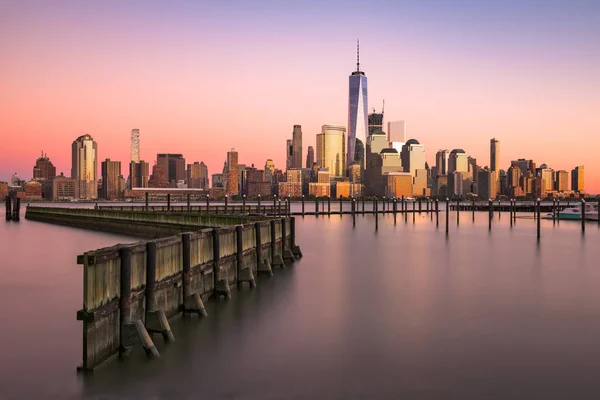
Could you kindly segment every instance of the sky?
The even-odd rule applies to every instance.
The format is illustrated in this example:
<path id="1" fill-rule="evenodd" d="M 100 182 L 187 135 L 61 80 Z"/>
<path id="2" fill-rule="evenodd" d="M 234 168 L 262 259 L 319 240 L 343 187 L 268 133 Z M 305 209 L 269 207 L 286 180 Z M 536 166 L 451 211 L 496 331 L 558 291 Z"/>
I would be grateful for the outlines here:
<path id="1" fill-rule="evenodd" d="M 600 193 L 600 0 L 476 1 L 443 0 L 391 1 L 285 1 L 281 0 L 61 1 L 0 0 L 0 180 L 8 181 L 15 171 L 23 179 L 30 179 L 36 159 L 44 150 L 60 172 L 70 175 L 71 144 L 80 134 L 89 133 L 98 143 L 98 159 L 121 160 L 123 173 L 127 177 L 131 129 L 140 128 L 141 157 L 153 165 L 158 153 L 182 153 L 188 162 L 205 161 L 211 174 L 221 172 L 228 150 L 236 148 L 241 163 L 262 168 L 268 157 L 285 170 L 285 144 L 295 124 L 302 124 L 304 152 L 324 124 L 348 124 L 348 76 L 356 67 L 356 40 L 360 38 L 361 68 L 368 76 L 369 108 L 379 111 L 385 98 L 385 121 L 406 120 L 407 136 L 423 143 L 429 164 L 433 166 L 437 149 L 462 148 L 483 166 L 489 165 L 490 138 L 500 139 L 500 164 L 505 170 L 513 159 L 530 158 L 560 171 L 584 164 L 586 192 Z"/>

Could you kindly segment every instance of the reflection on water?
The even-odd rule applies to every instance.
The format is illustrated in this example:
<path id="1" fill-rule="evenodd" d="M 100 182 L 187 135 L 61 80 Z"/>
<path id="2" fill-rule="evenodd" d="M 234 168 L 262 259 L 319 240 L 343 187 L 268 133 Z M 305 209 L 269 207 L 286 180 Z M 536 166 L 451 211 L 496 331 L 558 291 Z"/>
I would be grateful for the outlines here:
<path id="1" fill-rule="evenodd" d="M 473 223 L 470 213 L 462 213 L 459 226 L 451 212 L 448 238 L 445 234 L 445 215 L 440 215 L 439 228 L 427 214 L 416 215 L 415 221 L 398 216 L 396 226 L 392 215 L 380 216 L 376 234 L 374 216 L 358 216 L 353 229 L 351 215 L 297 218 L 297 235 L 305 257 L 286 271 L 277 270 L 273 278 L 260 277 L 257 288 L 234 291 L 232 301 L 208 301 L 209 318 L 185 317 L 171 322 L 177 342 L 165 346 L 159 336 L 155 337 L 162 359 L 148 362 L 140 349 L 123 362 L 113 362 L 86 379 L 77 378 L 75 368 L 81 361 L 81 327 L 74 314 L 81 305 L 81 269 L 75 263 L 77 253 L 131 239 L 22 220 L 18 225 L 0 221 L 1 246 L 0 321 L 2 328 L 0 382 L 3 396 L 10 398 L 39 397 L 40 391 L 50 398 L 224 398 L 228 399 L 397 398 L 501 399 L 514 398 L 595 398 L 600 389 L 596 376 L 599 365 L 600 309 L 599 231 L 592 223 L 582 239 L 579 223 L 542 221 L 542 239 L 537 245 L 534 220 L 520 219 L 510 228 L 508 214 L 495 215 L 490 233 L 486 213 L 479 213 Z"/>

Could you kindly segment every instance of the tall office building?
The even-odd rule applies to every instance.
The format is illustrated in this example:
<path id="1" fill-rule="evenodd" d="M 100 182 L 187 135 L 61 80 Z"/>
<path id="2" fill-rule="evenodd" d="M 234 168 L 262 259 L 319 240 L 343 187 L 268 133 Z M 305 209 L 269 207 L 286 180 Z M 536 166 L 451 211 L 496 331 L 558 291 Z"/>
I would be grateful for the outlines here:
<path id="1" fill-rule="evenodd" d="M 576 166 L 571 172 L 571 189 L 574 191 L 579 192 L 583 192 L 584 190 L 584 166 Z"/>
<path id="2" fill-rule="evenodd" d="M 287 139 L 286 144 L 286 170 L 292 168 L 293 162 L 293 142 L 291 139 Z"/>
<path id="3" fill-rule="evenodd" d="M 132 129 L 131 134 L 131 140 L 130 157 L 130 161 L 138 163 L 140 160 L 140 152 L 139 135 L 140 137 L 139 129 Z"/>
<path id="4" fill-rule="evenodd" d="M 400 154 L 402 147 L 406 142 L 406 137 L 405 122 L 401 120 L 399 121 L 394 121 L 388 122 L 388 138 L 389 146 L 396 149 Z"/>
<path id="5" fill-rule="evenodd" d="M 301 125 L 293 125 L 292 146 L 292 168 L 302 168 L 302 134 Z"/>
<path id="6" fill-rule="evenodd" d="M 157 154 L 157 164 L 160 165 L 166 177 L 170 187 L 177 187 L 177 182 L 185 180 L 186 165 L 185 160 L 181 154 Z"/>
<path id="7" fill-rule="evenodd" d="M 348 119 L 348 128 L 347 159 L 348 165 L 356 160 L 355 153 L 356 139 L 360 139 L 364 144 L 367 137 L 368 100 L 367 79 L 366 75 L 360 70 L 359 53 L 359 44 L 357 41 L 357 68 L 349 77 L 349 96 Z"/>
<path id="8" fill-rule="evenodd" d="M 202 162 L 195 162 L 192 164 L 187 164 L 187 187 L 190 188 L 204 189 L 208 189 L 208 171 L 206 165 Z"/>
<path id="9" fill-rule="evenodd" d="M 315 161 L 315 157 L 314 150 L 313 146 L 308 146 L 306 162 L 306 168 L 308 168 L 308 169 L 312 168 Z"/>
<path id="10" fill-rule="evenodd" d="M 554 188 L 554 170 L 551 170 L 553 169 L 547 167 L 547 165 L 543 164 L 540 168 L 538 172 L 540 172 L 537 174 L 541 177 L 543 185 L 543 191 L 545 192 L 552 191 Z"/>
<path id="11" fill-rule="evenodd" d="M 555 189 L 556 190 L 560 192 L 568 191 L 569 190 L 569 186 L 568 182 L 569 174 L 566 170 L 560 170 L 556 172 L 556 176 Z"/>
<path id="12" fill-rule="evenodd" d="M 448 166 L 447 173 L 448 175 L 454 172 L 461 172 L 466 175 L 469 171 L 468 157 L 463 149 L 453 149 L 450 153 L 448 160 Z"/>
<path id="13" fill-rule="evenodd" d="M 96 199 L 98 195 L 97 168 L 97 144 L 89 134 L 84 134 L 76 139 L 72 144 L 72 161 L 71 178 L 76 179 L 78 186 L 79 199 Z"/>
<path id="14" fill-rule="evenodd" d="M 496 172 L 486 169 L 478 171 L 478 175 L 477 192 L 478 197 L 484 200 L 489 199 L 494 199 L 498 193 L 497 184 L 498 180 Z"/>
<path id="15" fill-rule="evenodd" d="M 36 160 L 36 163 L 33 169 L 33 180 L 47 180 L 52 178 L 56 176 L 56 169 L 55 167 L 47 156 L 47 155 L 42 152 L 41 157 Z"/>
<path id="16" fill-rule="evenodd" d="M 122 194 L 121 189 L 121 181 L 122 177 L 121 172 L 121 161 L 112 161 L 107 159 L 101 163 L 102 177 L 102 187 L 101 198 L 108 199 L 116 199 L 120 198 Z"/>
<path id="17" fill-rule="evenodd" d="M 321 133 L 317 134 L 317 163 L 322 168 L 328 168 L 329 172 L 332 177 L 340 177 L 345 175 L 346 166 L 345 151 L 346 147 L 345 140 L 345 136 L 346 130 L 344 126 L 336 125 L 323 125 Z"/>
<path id="18" fill-rule="evenodd" d="M 226 195 L 231 196 L 239 194 L 238 179 L 239 174 L 238 169 L 238 152 L 232 148 L 227 154 L 227 180 Z"/>
<path id="19" fill-rule="evenodd" d="M 447 175 L 448 173 L 448 168 L 449 154 L 450 154 L 449 150 L 443 149 L 445 150 L 439 150 L 436 154 L 436 166 L 438 175 Z"/>
<path id="20" fill-rule="evenodd" d="M 141 159 L 139 162 L 130 161 L 129 172 L 130 189 L 137 188 L 145 188 L 149 187 L 149 164 Z"/>
<path id="21" fill-rule="evenodd" d="M 404 171 L 410 173 L 414 178 L 416 175 L 416 170 L 425 169 L 425 154 L 424 147 L 415 139 L 409 139 L 403 147 L 401 152 L 401 156 L 402 164 Z"/>
<path id="22" fill-rule="evenodd" d="M 493 171 L 499 172 L 500 168 L 500 147 L 499 140 L 492 138 L 490 142 L 490 170 Z"/>

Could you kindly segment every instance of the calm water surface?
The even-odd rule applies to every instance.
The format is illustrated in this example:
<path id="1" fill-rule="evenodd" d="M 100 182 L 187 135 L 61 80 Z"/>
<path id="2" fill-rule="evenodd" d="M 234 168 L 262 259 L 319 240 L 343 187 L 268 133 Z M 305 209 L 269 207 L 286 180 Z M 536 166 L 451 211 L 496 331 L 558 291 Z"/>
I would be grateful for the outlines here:
<path id="1" fill-rule="evenodd" d="M 273 278 L 260 277 L 257 288 L 234 291 L 232 301 L 208 301 L 209 319 L 183 318 L 171 322 L 177 342 L 167 345 L 155 337 L 162 359 L 148 361 L 140 348 L 123 362 L 112 362 L 85 379 L 74 372 L 81 361 L 81 323 L 75 319 L 82 302 L 82 269 L 76 265 L 76 255 L 88 250 L 136 239 L 22 220 L 18 223 L 0 222 L 0 398 L 191 399 L 361 399 L 365 398 L 448 399 L 595 399 L 600 397 L 600 265 L 600 237 L 597 225 L 589 224 L 584 238 L 577 223 L 542 221 L 542 240 L 537 246 L 534 220 L 520 219 L 511 230 L 507 214 L 494 218 L 492 231 L 488 233 L 487 214 L 481 212 L 473 223 L 470 213 L 462 213 L 458 227 L 455 213 L 451 213 L 450 236 L 445 238 L 443 213 L 438 227 L 424 214 L 394 221 L 391 215 L 379 218 L 379 232 L 375 232 L 374 216 L 357 217 L 354 229 L 351 216 L 297 218 L 297 242 L 301 245 L 305 258 L 283 271 L 277 270 Z"/>

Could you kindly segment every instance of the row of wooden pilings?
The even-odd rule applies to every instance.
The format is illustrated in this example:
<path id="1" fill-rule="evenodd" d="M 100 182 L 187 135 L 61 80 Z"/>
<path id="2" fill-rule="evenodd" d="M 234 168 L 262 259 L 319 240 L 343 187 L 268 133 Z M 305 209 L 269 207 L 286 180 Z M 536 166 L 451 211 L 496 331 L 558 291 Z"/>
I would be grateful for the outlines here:
<path id="1" fill-rule="evenodd" d="M 6 220 L 8 221 L 12 220 L 13 221 L 20 221 L 20 198 L 16 197 L 16 193 L 15 195 L 14 192 L 6 196 L 5 203 Z"/>

